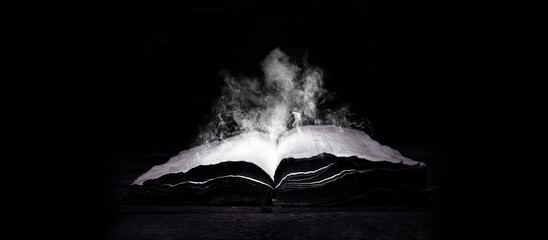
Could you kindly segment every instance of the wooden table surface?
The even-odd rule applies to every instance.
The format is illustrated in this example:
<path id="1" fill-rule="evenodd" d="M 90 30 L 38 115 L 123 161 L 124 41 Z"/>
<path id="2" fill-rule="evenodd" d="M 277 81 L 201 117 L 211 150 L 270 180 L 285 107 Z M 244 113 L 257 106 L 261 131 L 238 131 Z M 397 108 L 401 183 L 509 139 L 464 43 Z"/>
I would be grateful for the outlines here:
<path id="1" fill-rule="evenodd" d="M 104 239 L 253 239 L 261 238 L 290 239 L 405 239 L 437 239 L 444 238 L 444 200 L 447 166 L 447 151 L 437 146 L 410 146 L 398 148 L 404 156 L 427 163 L 426 185 L 422 195 L 422 200 L 410 203 L 381 203 L 362 206 L 328 207 L 274 207 L 271 213 L 261 213 L 260 207 L 248 206 L 142 206 L 124 205 L 119 202 L 127 191 L 129 185 L 134 179 L 154 165 L 164 163 L 170 156 L 159 154 L 115 154 L 103 156 L 106 164 L 104 173 L 106 198 L 108 212 L 100 237 Z"/>

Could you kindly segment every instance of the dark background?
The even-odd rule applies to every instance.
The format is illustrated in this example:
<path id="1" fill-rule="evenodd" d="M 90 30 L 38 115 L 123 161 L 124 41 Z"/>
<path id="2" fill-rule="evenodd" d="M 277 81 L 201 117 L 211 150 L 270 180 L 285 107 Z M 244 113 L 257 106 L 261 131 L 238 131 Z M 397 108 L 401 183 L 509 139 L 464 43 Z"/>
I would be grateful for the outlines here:
<path id="1" fill-rule="evenodd" d="M 262 77 L 260 63 L 272 49 L 279 47 L 291 56 L 301 57 L 307 51 L 309 63 L 323 69 L 325 73 L 325 88 L 337 94 L 339 101 L 350 105 L 351 110 L 373 122 L 375 138 L 389 144 L 408 142 L 423 143 L 444 143 L 449 139 L 449 114 L 458 114 L 458 110 L 450 104 L 453 89 L 460 83 L 456 78 L 458 45 L 454 35 L 454 10 L 451 1 L 390 1 L 386 2 L 366 1 L 307 1 L 296 3 L 289 1 L 268 1 L 260 4 L 242 0 L 229 3 L 222 1 L 199 1 L 187 3 L 182 1 L 130 1 L 107 10 L 97 36 L 100 56 L 93 65 L 100 74 L 88 86 L 96 90 L 88 99 L 94 108 L 96 120 L 94 126 L 101 135 L 108 135 L 105 144 L 109 150 L 116 150 L 109 147 L 158 144 L 165 146 L 178 142 L 178 149 L 190 145 L 198 133 L 200 124 L 206 122 L 214 102 L 219 96 L 223 81 L 219 71 L 228 70 L 231 74 L 255 77 Z"/>
<path id="2" fill-rule="evenodd" d="M 458 170 L 450 161 L 455 133 L 466 136 L 458 120 L 467 113 L 460 103 L 467 98 L 458 91 L 462 88 L 463 51 L 459 12 L 453 1 L 298 1 L 231 1 L 136 1 L 116 2 L 92 11 L 86 20 L 85 43 L 74 49 L 85 49 L 81 64 L 85 70 L 75 72 L 73 77 L 80 83 L 69 93 L 82 101 L 68 107 L 79 112 L 64 120 L 78 136 L 71 145 L 78 146 L 72 151 L 91 159 L 75 164 L 81 171 L 70 173 L 72 194 L 77 195 L 73 209 L 80 209 L 77 219 L 95 219 L 89 224 L 75 228 L 88 232 L 91 238 L 108 236 L 112 238 L 127 237 L 135 230 L 145 226 L 130 219 L 148 219 L 151 211 L 158 217 L 167 212 L 199 214 L 193 217 L 212 217 L 198 213 L 246 212 L 250 210 L 202 209 L 127 209 L 120 205 L 120 199 L 134 179 L 154 165 L 164 163 L 168 158 L 193 145 L 200 126 L 207 121 L 212 105 L 220 94 L 223 80 L 219 72 L 227 69 L 231 74 L 253 77 L 262 77 L 260 63 L 276 46 L 291 56 L 300 57 L 307 54 L 309 63 L 325 70 L 325 88 L 336 94 L 338 101 L 348 104 L 353 112 L 368 118 L 373 125 L 373 138 L 400 151 L 406 156 L 428 163 L 426 194 L 431 204 L 424 207 L 403 207 L 404 216 L 425 228 L 414 228 L 405 238 L 432 238 L 457 236 L 450 226 L 456 194 L 450 172 Z M 411 231 L 408 223 L 398 220 L 403 209 L 397 205 L 384 208 L 353 210 L 365 214 L 386 214 L 382 222 L 405 231 Z M 333 219 L 361 219 L 362 215 L 342 214 Z M 160 218 L 158 224 L 177 228 Z M 316 212 L 320 210 L 295 209 L 294 212 Z M 391 231 L 373 229 L 372 233 L 383 233 Z M 330 209 L 325 212 L 343 212 L 348 210 Z M 292 209 L 281 211 L 291 215 Z M 141 237 L 157 238 L 154 234 Z M 348 229 L 333 230 L 348 233 Z M 421 235 L 420 231 L 432 234 Z"/>

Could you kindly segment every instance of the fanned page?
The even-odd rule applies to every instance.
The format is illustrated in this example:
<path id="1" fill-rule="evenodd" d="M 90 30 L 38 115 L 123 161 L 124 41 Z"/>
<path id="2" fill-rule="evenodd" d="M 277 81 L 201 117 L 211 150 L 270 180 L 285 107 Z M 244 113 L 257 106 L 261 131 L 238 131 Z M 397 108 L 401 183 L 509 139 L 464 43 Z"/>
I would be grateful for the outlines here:
<path id="1" fill-rule="evenodd" d="M 276 169 L 283 158 L 309 158 L 324 153 L 332 154 L 338 157 L 347 157 L 354 156 L 372 161 L 384 161 L 394 163 L 401 163 L 409 165 L 422 164 L 401 155 L 398 151 L 377 142 L 362 131 L 329 125 L 309 125 L 289 130 L 279 138 L 278 145 L 265 133 L 255 132 L 244 133 L 221 141 L 217 141 L 180 152 L 164 164 L 154 166 L 147 172 L 138 177 L 132 184 L 142 185 L 145 180 L 155 179 L 170 173 L 184 173 L 197 166 L 212 165 L 224 162 L 241 161 L 252 163 L 261 168 L 274 180 Z"/>
<path id="2" fill-rule="evenodd" d="M 343 128 L 331 125 L 311 125 L 289 130 L 281 136 L 278 142 L 278 152 L 281 158 L 309 158 L 324 153 L 332 154 L 338 157 L 349 157 L 353 156 L 375 162 L 380 162 L 384 161 L 394 163 L 402 163 L 408 165 L 424 164 L 405 157 L 401 155 L 398 151 L 382 144 L 374 140 L 368 135 L 365 132 L 353 129 Z"/>
<path id="3" fill-rule="evenodd" d="M 219 164 L 223 162 L 240 161 L 248 162 L 256 165 L 262 169 L 273 179 L 276 168 L 280 160 L 276 147 L 275 141 L 271 140 L 268 134 L 256 132 L 249 132 L 220 141 L 217 141 L 180 152 L 179 154 L 171 158 L 166 164 L 156 165 L 147 172 L 140 176 L 134 181 L 133 185 L 141 185 L 146 181 L 152 179 L 156 179 L 170 173 L 184 173 L 194 168 L 199 166 Z M 246 178 L 244 175 L 240 177 Z"/>

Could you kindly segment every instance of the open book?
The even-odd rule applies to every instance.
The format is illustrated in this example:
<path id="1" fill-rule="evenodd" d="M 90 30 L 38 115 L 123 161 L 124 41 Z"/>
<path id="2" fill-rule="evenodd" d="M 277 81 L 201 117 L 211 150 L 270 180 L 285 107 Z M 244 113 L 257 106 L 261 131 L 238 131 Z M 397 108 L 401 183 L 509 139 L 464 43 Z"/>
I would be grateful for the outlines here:
<path id="1" fill-rule="evenodd" d="M 267 133 L 250 132 L 183 151 L 164 164 L 155 166 L 137 178 L 130 186 L 125 202 L 130 203 L 163 204 L 227 204 L 234 203 L 257 204 L 273 201 L 277 204 L 302 205 L 329 205 L 363 198 L 378 190 L 397 192 L 419 191 L 423 188 L 425 164 L 402 156 L 398 151 L 379 143 L 362 131 L 327 125 L 311 125 L 292 129 L 284 133 L 277 141 L 271 139 Z"/>

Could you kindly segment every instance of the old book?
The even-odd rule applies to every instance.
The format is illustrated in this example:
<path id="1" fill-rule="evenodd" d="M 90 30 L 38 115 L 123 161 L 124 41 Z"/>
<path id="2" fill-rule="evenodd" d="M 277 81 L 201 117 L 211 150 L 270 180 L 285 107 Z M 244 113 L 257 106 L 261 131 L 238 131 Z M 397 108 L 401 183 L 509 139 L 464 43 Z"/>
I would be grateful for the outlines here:
<path id="1" fill-rule="evenodd" d="M 398 193 L 406 193 L 419 191 L 423 188 L 425 164 L 402 156 L 397 150 L 381 144 L 362 131 L 329 125 L 309 125 L 289 130 L 273 141 L 268 134 L 259 132 L 250 132 L 183 151 L 164 164 L 155 166 L 140 176 L 131 184 L 127 195 L 124 200 L 126 203 L 153 204 L 267 204 L 274 202 L 280 205 L 330 205 L 363 199 L 376 192 L 383 191 Z"/>

